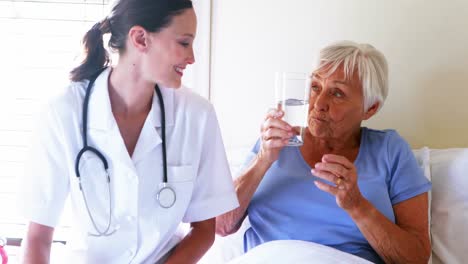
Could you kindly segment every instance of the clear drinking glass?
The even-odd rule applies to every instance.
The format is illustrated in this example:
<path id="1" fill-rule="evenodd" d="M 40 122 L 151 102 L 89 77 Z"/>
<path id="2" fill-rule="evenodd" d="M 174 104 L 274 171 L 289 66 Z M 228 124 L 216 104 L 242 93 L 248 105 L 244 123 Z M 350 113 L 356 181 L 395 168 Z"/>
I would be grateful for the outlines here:
<path id="1" fill-rule="evenodd" d="M 282 110 L 284 113 L 283 120 L 289 124 L 293 128 L 296 133 L 289 141 L 288 146 L 299 146 L 303 145 L 303 133 L 304 129 L 307 125 L 307 120 L 309 97 L 309 78 L 306 73 L 288 72 L 275 72 L 275 102 L 278 110 Z"/>

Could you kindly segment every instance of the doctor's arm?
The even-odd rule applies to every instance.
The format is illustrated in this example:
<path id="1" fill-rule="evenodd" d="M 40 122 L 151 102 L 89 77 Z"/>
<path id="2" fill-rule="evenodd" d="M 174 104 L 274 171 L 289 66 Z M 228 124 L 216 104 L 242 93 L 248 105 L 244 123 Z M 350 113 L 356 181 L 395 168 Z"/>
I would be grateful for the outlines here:
<path id="1" fill-rule="evenodd" d="M 191 230 L 177 246 L 166 262 L 166 264 L 185 263 L 196 263 L 206 252 L 210 248 L 214 242 L 215 236 L 215 220 L 216 219 L 212 218 L 207 220 L 196 222 L 191 223 Z"/>
<path id="2" fill-rule="evenodd" d="M 32 222 L 30 222 L 27 233 L 25 244 L 23 262 L 25 264 L 46 264 L 50 262 L 50 253 L 52 241 L 53 236 L 54 228 Z"/>

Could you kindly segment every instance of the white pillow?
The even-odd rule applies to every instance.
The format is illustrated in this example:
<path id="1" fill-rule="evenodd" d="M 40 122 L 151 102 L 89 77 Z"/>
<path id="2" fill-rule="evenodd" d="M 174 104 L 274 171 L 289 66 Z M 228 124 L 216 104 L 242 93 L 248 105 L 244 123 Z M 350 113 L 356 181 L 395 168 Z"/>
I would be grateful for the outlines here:
<path id="1" fill-rule="evenodd" d="M 332 264 L 336 263 L 363 264 L 372 263 L 361 258 L 333 248 L 319 244 L 305 241 L 293 240 L 277 240 L 262 244 L 252 249 L 245 254 L 229 262 L 229 264 L 248 264 L 252 263 L 259 264 L 281 264 L 285 263 L 304 264 L 313 263 Z"/>
<path id="2" fill-rule="evenodd" d="M 423 147 L 420 149 L 413 150 L 415 157 L 419 164 L 421 168 L 424 172 L 425 177 L 430 181 L 431 181 L 431 177 L 430 160 L 430 149 L 427 147 Z"/>
<path id="3" fill-rule="evenodd" d="M 249 160 L 253 159 L 253 154 L 251 151 L 253 144 L 251 146 L 233 147 L 227 147 L 226 150 L 227 157 L 231 172 L 233 179 L 237 178 L 241 172 L 244 168 L 243 168 L 247 160 Z"/>
<path id="4" fill-rule="evenodd" d="M 433 263 L 465 263 L 468 258 L 468 163 L 468 149 L 447 149 L 443 150 L 431 150 L 432 193 L 432 224 L 431 229 L 432 235 Z"/>

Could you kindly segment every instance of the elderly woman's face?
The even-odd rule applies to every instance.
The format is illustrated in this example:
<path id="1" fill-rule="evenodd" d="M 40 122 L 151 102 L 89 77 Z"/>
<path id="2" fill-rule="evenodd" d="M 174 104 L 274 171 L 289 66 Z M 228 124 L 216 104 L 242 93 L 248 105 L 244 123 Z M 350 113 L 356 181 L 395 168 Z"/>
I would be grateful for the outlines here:
<path id="1" fill-rule="evenodd" d="M 314 137 L 323 138 L 340 138 L 356 131 L 360 128 L 362 120 L 366 119 L 363 107 L 363 93 L 357 70 L 353 75 L 346 78 L 341 65 L 333 74 L 326 78 L 324 72 L 318 72 L 314 74 L 311 85 L 308 121 L 308 128 L 310 132 Z"/>

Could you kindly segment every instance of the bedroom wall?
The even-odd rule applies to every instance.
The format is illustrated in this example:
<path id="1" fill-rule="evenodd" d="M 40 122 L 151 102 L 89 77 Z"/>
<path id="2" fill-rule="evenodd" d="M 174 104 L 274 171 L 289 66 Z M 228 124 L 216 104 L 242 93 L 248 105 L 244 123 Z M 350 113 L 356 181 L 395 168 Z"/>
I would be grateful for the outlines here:
<path id="1" fill-rule="evenodd" d="M 334 41 L 344 39 L 370 43 L 383 52 L 388 59 L 390 72 L 390 94 L 382 111 L 364 125 L 376 128 L 395 128 L 415 147 L 427 146 L 433 148 L 468 147 L 468 1 L 462 0 L 441 1 L 431 0 L 402 0 L 386 1 L 364 0 L 323 0 L 319 1 L 303 0 L 279 1 L 255 0 L 224 0 L 213 2 L 212 10 L 211 61 L 211 75 L 210 98 L 215 105 L 226 145 L 230 149 L 250 147 L 258 136 L 260 123 L 274 99 L 273 80 L 275 71 L 310 71 L 320 48 Z"/>

